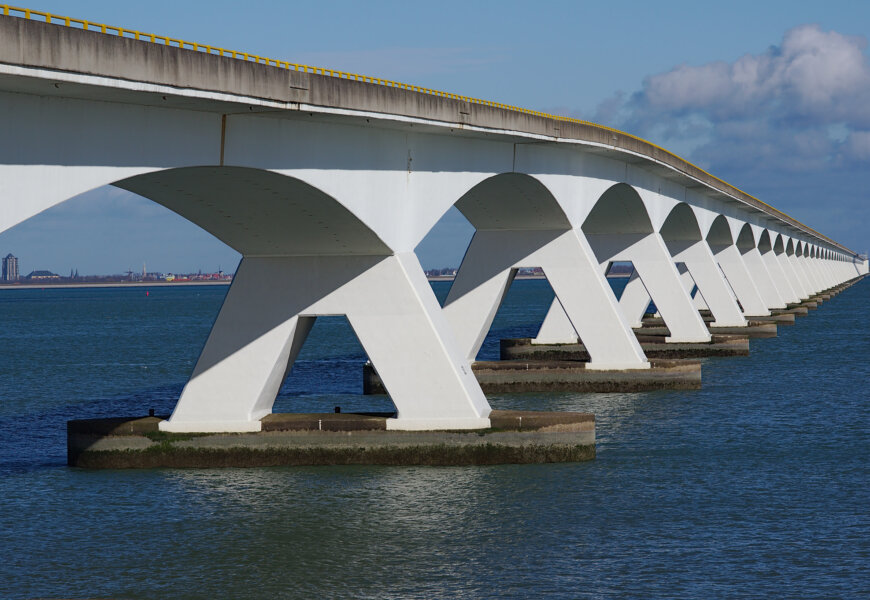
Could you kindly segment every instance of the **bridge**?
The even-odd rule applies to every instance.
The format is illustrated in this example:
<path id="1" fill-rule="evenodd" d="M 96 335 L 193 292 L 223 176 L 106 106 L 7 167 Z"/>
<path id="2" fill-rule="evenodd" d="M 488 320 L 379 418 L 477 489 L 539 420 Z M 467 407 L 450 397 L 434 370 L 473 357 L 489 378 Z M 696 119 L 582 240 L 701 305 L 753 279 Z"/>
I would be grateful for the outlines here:
<path id="1" fill-rule="evenodd" d="M 317 315 L 346 315 L 397 409 L 386 428 L 401 430 L 489 428 L 490 407 L 470 367 L 518 267 L 541 267 L 556 295 L 536 342 L 582 342 L 590 355 L 589 370 L 642 370 L 650 365 L 633 331 L 652 299 L 675 342 L 707 342 L 716 327 L 739 327 L 868 272 L 866 258 L 662 148 L 628 134 L 591 123 L 375 78 L 311 67 L 105 25 L 0 5 L 0 232 L 76 195 L 108 184 L 137 193 L 189 219 L 242 254 L 238 271 L 192 374 L 163 430 L 181 432 L 252 432 L 260 428 Z M 477 229 L 443 307 L 436 301 L 413 249 L 454 205 Z M 605 278 L 611 264 L 630 261 L 635 271 L 619 300 Z M 715 320 L 708 329 L 698 309 L 710 310 Z"/>

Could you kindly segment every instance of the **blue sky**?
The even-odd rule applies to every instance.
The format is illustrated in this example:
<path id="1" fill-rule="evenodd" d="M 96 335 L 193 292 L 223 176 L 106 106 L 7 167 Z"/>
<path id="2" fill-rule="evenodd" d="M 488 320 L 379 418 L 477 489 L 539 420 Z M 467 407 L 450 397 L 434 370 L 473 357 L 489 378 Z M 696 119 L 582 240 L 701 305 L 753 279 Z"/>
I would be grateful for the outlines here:
<path id="1" fill-rule="evenodd" d="M 870 212 L 870 3 L 860 2 L 577 2 L 443 1 L 435 3 L 250 1 L 246 2 L 128 2 L 35 0 L 29 7 L 304 63 L 364 73 L 597 121 L 624 129 L 663 145 L 857 251 L 868 251 Z M 111 273 L 133 268 L 166 271 L 233 270 L 239 258 L 235 252 L 167 210 L 120 190 L 106 188 L 87 193 L 0 234 L 0 256 L 10 251 L 20 257 L 22 272 L 44 268 L 58 272 Z M 417 251 L 425 268 L 458 265 L 471 231 L 460 216 L 450 214 Z"/>

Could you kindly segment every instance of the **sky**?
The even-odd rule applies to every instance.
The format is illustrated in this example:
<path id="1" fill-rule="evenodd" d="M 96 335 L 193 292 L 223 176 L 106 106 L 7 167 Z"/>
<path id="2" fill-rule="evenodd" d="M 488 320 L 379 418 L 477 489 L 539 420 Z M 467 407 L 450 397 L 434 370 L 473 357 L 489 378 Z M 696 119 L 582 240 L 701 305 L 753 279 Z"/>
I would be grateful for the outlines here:
<path id="1" fill-rule="evenodd" d="M 399 2 L 311 2 L 273 1 L 149 2 L 22 0 L 28 7 L 291 61 L 357 72 L 584 119 L 623 129 L 673 151 L 858 252 L 870 249 L 870 71 L 870 2 L 734 1 L 726 3 L 684 2 L 479 1 Z M 109 186 L 76 197 L 0 234 L 0 256 L 10 252 L 19 257 L 22 274 L 41 268 L 64 274 L 75 268 L 82 274 L 117 273 L 130 269 L 169 272 L 234 270 L 240 255 L 206 233 L 161 206 Z M 458 266 L 473 230 L 457 211 L 448 214 L 416 250 L 424 268 Z"/>

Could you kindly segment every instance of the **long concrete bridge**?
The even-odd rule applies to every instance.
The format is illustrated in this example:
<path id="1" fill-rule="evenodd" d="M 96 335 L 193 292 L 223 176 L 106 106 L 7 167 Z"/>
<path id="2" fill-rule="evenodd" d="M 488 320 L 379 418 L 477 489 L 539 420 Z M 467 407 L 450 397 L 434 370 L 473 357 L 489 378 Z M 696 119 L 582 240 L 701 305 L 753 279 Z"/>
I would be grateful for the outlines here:
<path id="1" fill-rule="evenodd" d="M 542 266 L 556 297 L 537 338 L 541 342 L 582 340 L 590 356 L 589 369 L 648 369 L 649 363 L 632 331 L 652 299 L 675 342 L 706 342 L 717 326 L 736 326 L 868 272 L 867 261 L 855 252 L 667 151 L 631 135 L 589 123 L 382 80 L 302 66 L 128 30 L 0 7 L 0 232 L 74 196 L 109 184 L 147 197 L 196 223 L 243 255 L 232 286 L 173 415 L 159 426 L 168 431 L 259 431 L 317 315 L 346 315 L 398 410 L 388 429 L 472 429 L 490 426 L 490 407 L 470 368 L 517 268 Z M 439 306 L 413 250 L 453 205 L 477 228 L 444 306 Z M 606 281 L 607 270 L 614 261 L 631 261 L 636 271 L 619 301 Z M 716 320 L 708 329 L 698 308 L 709 309 Z"/>

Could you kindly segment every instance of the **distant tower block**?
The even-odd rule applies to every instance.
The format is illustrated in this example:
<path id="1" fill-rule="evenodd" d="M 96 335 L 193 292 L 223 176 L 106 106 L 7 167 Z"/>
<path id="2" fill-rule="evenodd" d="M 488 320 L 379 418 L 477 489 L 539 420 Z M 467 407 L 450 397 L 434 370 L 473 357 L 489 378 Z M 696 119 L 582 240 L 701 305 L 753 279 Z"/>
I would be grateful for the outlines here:
<path id="1" fill-rule="evenodd" d="M 2 259 L 2 280 L 6 282 L 19 281 L 19 271 L 18 258 L 9 253 L 6 257 Z"/>

